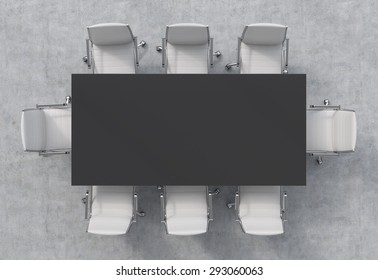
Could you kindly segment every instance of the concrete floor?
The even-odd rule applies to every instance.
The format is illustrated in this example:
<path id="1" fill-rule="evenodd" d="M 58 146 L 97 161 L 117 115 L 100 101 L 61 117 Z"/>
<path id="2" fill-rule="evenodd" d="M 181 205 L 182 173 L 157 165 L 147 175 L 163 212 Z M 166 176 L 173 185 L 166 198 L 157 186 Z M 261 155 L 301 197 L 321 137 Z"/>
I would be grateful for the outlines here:
<path id="1" fill-rule="evenodd" d="M 378 104 L 377 85 L 378 2 L 374 0 L 358 1 L 335 0 L 251 1 L 218 0 L 194 1 L 156 0 L 123 1 L 119 0 L 99 1 L 54 0 L 48 1 L 35 0 L 23 1 L 1 0 L 0 5 L 0 242 L 0 259 L 378 259 L 378 233 L 378 152 Z M 85 54 L 86 25 L 104 22 L 128 22 L 137 36 L 147 41 L 149 46 L 142 54 L 140 73 L 162 73 L 160 66 L 161 57 L 153 48 L 161 42 L 166 23 L 195 22 L 209 24 L 211 34 L 215 39 L 215 49 L 222 50 L 223 56 L 215 64 L 212 73 L 225 73 L 224 64 L 235 60 L 237 40 L 245 24 L 261 22 L 281 23 L 289 26 L 290 48 L 290 73 L 307 73 L 307 104 L 319 104 L 326 97 L 334 104 L 356 110 L 358 119 L 358 139 L 355 153 L 325 160 L 323 166 L 317 166 L 313 159 L 307 159 L 307 187 L 285 187 L 289 194 L 288 224 L 284 236 L 258 237 L 243 234 L 232 211 L 225 207 L 226 202 L 232 199 L 235 187 L 222 187 L 222 194 L 214 199 L 215 220 L 206 235 L 187 237 L 167 236 L 159 221 L 159 206 L 158 193 L 154 187 L 139 187 L 140 205 L 148 215 L 134 224 L 128 235 L 116 237 L 87 235 L 81 198 L 85 188 L 70 186 L 70 156 L 43 158 L 22 151 L 20 132 L 21 110 L 39 103 L 62 102 L 65 95 L 70 94 L 71 73 L 88 73 L 80 58 Z"/>

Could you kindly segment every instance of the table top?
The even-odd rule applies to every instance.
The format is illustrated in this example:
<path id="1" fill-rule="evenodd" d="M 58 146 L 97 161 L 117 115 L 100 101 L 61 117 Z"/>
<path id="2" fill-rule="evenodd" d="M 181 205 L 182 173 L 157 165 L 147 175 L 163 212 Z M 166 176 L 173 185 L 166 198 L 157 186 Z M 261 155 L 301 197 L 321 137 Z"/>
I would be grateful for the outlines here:
<path id="1" fill-rule="evenodd" d="M 72 185 L 199 185 L 222 186 L 245 185 L 306 185 L 306 76 L 302 74 L 278 75 L 170 75 L 162 74 L 130 75 L 124 74 L 114 75 L 72 74 Z"/>

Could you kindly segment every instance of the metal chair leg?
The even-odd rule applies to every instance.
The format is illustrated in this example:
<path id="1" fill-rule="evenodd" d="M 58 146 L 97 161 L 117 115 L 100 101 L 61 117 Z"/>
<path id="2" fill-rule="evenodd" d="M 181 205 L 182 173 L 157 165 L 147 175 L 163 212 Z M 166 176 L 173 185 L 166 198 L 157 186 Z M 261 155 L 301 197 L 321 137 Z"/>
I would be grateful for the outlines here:
<path id="1" fill-rule="evenodd" d="M 219 57 L 223 54 L 219 51 L 216 51 L 212 54 L 216 57 Z"/>
<path id="2" fill-rule="evenodd" d="M 148 44 L 143 40 L 142 41 L 141 40 L 137 46 L 138 47 L 144 47 Z"/>
<path id="3" fill-rule="evenodd" d="M 320 166 L 323 162 L 322 158 L 320 155 L 317 159 L 317 162 Z"/>
<path id="4" fill-rule="evenodd" d="M 141 217 L 144 217 L 145 216 L 145 212 L 143 211 L 137 211 L 136 214 L 137 215 Z"/>
<path id="5" fill-rule="evenodd" d="M 220 192 L 219 188 L 215 189 L 213 192 L 212 190 L 212 195 L 218 195 Z"/>
<path id="6" fill-rule="evenodd" d="M 234 207 L 235 207 L 235 203 L 227 203 L 227 207 L 230 209 Z"/>

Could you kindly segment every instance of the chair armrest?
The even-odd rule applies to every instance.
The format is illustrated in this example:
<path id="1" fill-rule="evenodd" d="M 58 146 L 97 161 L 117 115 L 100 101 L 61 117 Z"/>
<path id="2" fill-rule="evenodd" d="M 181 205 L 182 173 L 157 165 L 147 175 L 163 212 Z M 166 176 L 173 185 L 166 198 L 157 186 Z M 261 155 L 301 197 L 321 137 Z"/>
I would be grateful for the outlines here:
<path id="1" fill-rule="evenodd" d="M 139 59 L 138 48 L 137 37 L 134 37 L 133 40 L 134 44 L 135 56 L 135 64 L 137 68 L 139 65 Z"/>
<path id="2" fill-rule="evenodd" d="M 208 222 L 213 221 L 213 213 L 212 198 L 213 195 L 211 191 L 209 191 L 207 192 L 208 198 Z"/>
<path id="3" fill-rule="evenodd" d="M 281 218 L 283 222 L 287 222 L 286 216 L 287 208 L 287 192 L 283 192 L 282 197 L 282 205 L 281 214 Z"/>
<path id="4" fill-rule="evenodd" d="M 239 192 L 236 192 L 235 195 L 235 209 L 237 216 L 238 220 L 239 219 L 239 215 L 240 201 L 240 197 Z"/>
<path id="5" fill-rule="evenodd" d="M 339 153 L 337 152 L 310 152 L 309 154 L 312 156 L 339 156 Z"/>
<path id="6" fill-rule="evenodd" d="M 64 109 L 70 106 L 71 106 L 72 100 L 71 96 L 67 96 L 65 97 L 65 101 L 64 103 L 56 104 L 47 104 L 43 105 L 39 104 L 36 104 L 36 108 L 38 109 L 49 108 L 57 108 Z"/>
<path id="7" fill-rule="evenodd" d="M 314 109 L 315 110 L 324 109 L 339 110 L 341 109 L 341 106 L 339 105 L 335 106 L 337 105 L 310 105 L 310 108 L 308 110 Z"/>
<path id="8" fill-rule="evenodd" d="M 133 206 L 132 221 L 134 222 L 136 221 L 136 217 L 138 210 L 138 198 L 137 193 L 134 192 L 133 197 Z"/>
<path id="9" fill-rule="evenodd" d="M 162 49 L 161 51 L 162 53 L 162 67 L 165 68 L 166 66 L 166 39 L 164 38 L 162 38 L 162 47 L 161 45 Z"/>
<path id="10" fill-rule="evenodd" d="M 91 59 L 90 44 L 90 40 L 88 39 L 86 39 L 86 51 L 87 55 L 82 58 L 85 63 L 87 64 L 89 70 L 90 68 L 91 70 Z"/>
<path id="11" fill-rule="evenodd" d="M 209 45 L 210 49 L 209 51 L 210 61 L 210 66 L 212 69 L 213 65 L 213 38 L 210 38 L 210 47 Z"/>
<path id="12" fill-rule="evenodd" d="M 231 68 L 235 66 L 238 67 L 240 66 L 240 52 L 241 44 L 242 40 L 241 37 L 238 37 L 237 52 L 237 57 L 236 61 L 238 62 L 230 63 L 226 64 L 225 67 L 227 71 L 231 69 Z"/>
<path id="13" fill-rule="evenodd" d="M 165 197 L 164 193 L 162 193 L 160 194 L 161 210 L 161 222 L 165 224 L 166 224 L 166 216 L 165 201 Z"/>
<path id="14" fill-rule="evenodd" d="M 285 68 L 287 71 L 288 67 L 289 51 L 289 38 L 286 38 L 285 43 Z"/>
<path id="15" fill-rule="evenodd" d="M 61 149 L 63 150 L 53 150 L 41 151 L 39 152 L 39 156 L 43 156 L 45 157 L 53 155 L 59 155 L 66 154 L 70 154 L 71 151 L 66 149 Z"/>
<path id="16" fill-rule="evenodd" d="M 92 188 L 91 190 L 87 190 L 83 199 L 82 197 L 82 202 L 84 203 L 85 207 L 85 219 L 87 220 L 91 217 L 91 213 L 92 197 Z"/>

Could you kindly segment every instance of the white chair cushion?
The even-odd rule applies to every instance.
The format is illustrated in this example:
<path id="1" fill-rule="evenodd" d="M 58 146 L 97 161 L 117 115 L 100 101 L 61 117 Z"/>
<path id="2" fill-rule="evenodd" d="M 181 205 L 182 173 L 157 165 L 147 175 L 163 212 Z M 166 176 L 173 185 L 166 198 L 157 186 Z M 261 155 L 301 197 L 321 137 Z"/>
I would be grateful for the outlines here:
<path id="1" fill-rule="evenodd" d="M 239 215 L 243 229 L 247 234 L 262 235 L 273 235 L 282 234 L 284 231 L 281 216 L 281 210 L 280 199 L 281 195 L 280 190 L 280 186 L 242 186 L 240 189 L 240 198 Z"/>
<path id="2" fill-rule="evenodd" d="M 167 74 L 208 74 L 208 44 L 196 45 L 176 45 L 167 43 Z"/>
<path id="3" fill-rule="evenodd" d="M 130 44 L 114 45 L 103 45 L 99 46 L 95 45 L 93 47 L 94 73 L 103 73 L 116 74 L 120 73 L 129 74 L 135 74 L 136 70 L 135 65 L 134 43 L 128 43 Z"/>
<path id="4" fill-rule="evenodd" d="M 43 110 L 34 109 L 32 110 L 26 110 L 22 112 L 21 121 L 21 133 L 23 148 L 24 150 L 33 151 L 38 151 L 45 150 L 46 146 L 46 133 L 45 118 Z"/>
<path id="5" fill-rule="evenodd" d="M 133 187 L 129 186 L 93 186 L 92 201 L 92 213 L 89 224 L 88 231 L 89 233 L 109 235 L 114 235 L 125 234 L 131 222 L 133 213 Z"/>
<path id="6" fill-rule="evenodd" d="M 307 133 L 306 148 L 307 152 L 339 152 L 354 151 L 356 143 L 357 131 L 356 117 L 355 112 L 351 111 L 333 110 L 307 110 L 307 124 L 306 129 Z"/>
<path id="7" fill-rule="evenodd" d="M 90 41 L 94 44 L 99 46 L 102 45 L 110 45 L 127 44 L 133 42 L 133 36 L 127 24 L 113 23 L 106 23 L 104 24 L 100 24 L 89 26 L 87 28 L 89 36 Z"/>
<path id="8" fill-rule="evenodd" d="M 306 148 L 307 152 L 333 152 L 333 118 L 336 111 L 332 110 L 307 110 L 306 139 Z"/>
<path id="9" fill-rule="evenodd" d="M 265 23 L 260 23 L 256 24 L 251 24 L 245 27 L 242 38 L 243 42 L 247 44 L 260 45 L 282 45 L 286 38 L 287 26 L 277 24 Z"/>
<path id="10" fill-rule="evenodd" d="M 240 48 L 240 74 L 282 74 L 282 45 L 270 45 L 272 46 L 264 45 L 249 45 L 242 42 Z"/>
<path id="11" fill-rule="evenodd" d="M 23 110 L 21 121 L 21 133 L 24 150 L 37 151 L 67 149 L 71 149 L 71 108 L 58 109 L 56 108 L 48 108 L 44 109 Z"/>
<path id="12" fill-rule="evenodd" d="M 169 234 L 180 235 L 193 235 L 206 233 L 208 220 L 207 197 L 207 190 L 206 186 L 166 186 L 166 212 L 167 230 Z"/>
<path id="13" fill-rule="evenodd" d="M 207 44 L 209 40 L 209 29 L 207 25 L 198 24 L 190 23 L 183 23 L 179 24 L 167 25 L 166 36 L 167 42 L 171 44 L 186 45 L 200 45 Z"/>
<path id="14" fill-rule="evenodd" d="M 339 152 L 346 151 L 353 151 L 355 150 L 357 134 L 357 127 L 356 116 L 355 112 L 351 111 L 346 111 L 338 110 L 334 116 L 334 137 L 333 142 L 334 146 L 334 150 Z"/>
<path id="15" fill-rule="evenodd" d="M 46 129 L 46 150 L 63 149 L 71 149 L 71 108 L 67 108 L 65 109 L 44 109 Z"/>

